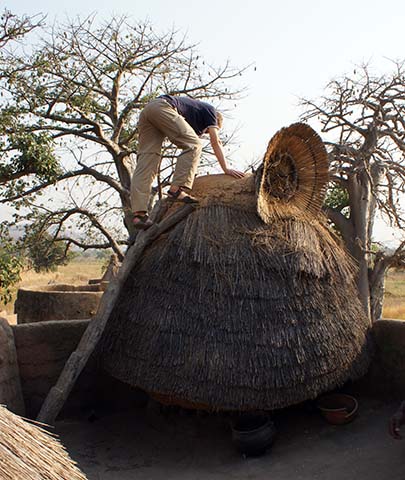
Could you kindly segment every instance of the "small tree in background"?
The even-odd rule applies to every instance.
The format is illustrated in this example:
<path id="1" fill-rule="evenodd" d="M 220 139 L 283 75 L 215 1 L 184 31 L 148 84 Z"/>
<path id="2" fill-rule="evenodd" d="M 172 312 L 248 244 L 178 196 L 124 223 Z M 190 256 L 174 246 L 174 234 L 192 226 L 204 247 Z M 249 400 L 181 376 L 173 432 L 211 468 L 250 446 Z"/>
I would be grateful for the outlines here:
<path id="1" fill-rule="evenodd" d="M 387 268 L 405 259 L 405 240 L 392 252 L 372 248 L 372 238 L 376 212 L 382 212 L 391 224 L 404 232 L 405 223 L 401 206 L 401 196 L 404 192 L 405 178 L 405 73 L 403 63 L 396 63 L 392 72 L 382 76 L 374 76 L 366 65 L 358 69 L 351 75 L 330 82 L 323 97 L 319 101 L 303 100 L 304 120 L 316 120 L 321 123 L 330 157 L 334 197 L 330 197 L 331 202 L 326 206 L 326 213 L 340 233 L 348 250 L 358 263 L 358 288 L 365 308 L 373 320 L 381 318 L 384 290 L 384 279 Z"/>
<path id="2" fill-rule="evenodd" d="M 53 242 L 53 236 L 46 231 L 29 228 L 28 230 L 23 238 L 24 251 L 26 254 L 26 261 L 29 262 L 29 266 L 37 272 L 50 271 L 56 271 L 57 267 L 61 265 L 65 265 L 69 262 L 70 257 L 66 251 L 66 246 L 61 242 Z"/>
<path id="3" fill-rule="evenodd" d="M 16 242 L 9 236 L 7 227 L 4 225 L 0 225 L 0 303 L 8 303 L 12 297 L 12 292 L 11 287 L 20 280 L 20 273 L 24 263 L 23 259 L 16 251 Z"/>

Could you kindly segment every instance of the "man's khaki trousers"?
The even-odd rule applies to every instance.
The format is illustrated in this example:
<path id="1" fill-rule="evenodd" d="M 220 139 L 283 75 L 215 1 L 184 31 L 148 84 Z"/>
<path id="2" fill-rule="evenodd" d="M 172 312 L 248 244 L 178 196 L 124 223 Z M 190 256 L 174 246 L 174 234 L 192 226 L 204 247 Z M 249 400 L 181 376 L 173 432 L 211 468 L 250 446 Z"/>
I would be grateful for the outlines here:
<path id="1" fill-rule="evenodd" d="M 148 103 L 140 114 L 138 126 L 139 142 L 136 167 L 131 182 L 131 205 L 134 212 L 147 210 L 152 183 L 158 173 L 161 157 L 161 150 L 163 142 L 166 137 L 183 151 L 178 157 L 172 181 L 172 185 L 192 188 L 194 179 L 201 154 L 202 148 L 200 140 L 192 128 L 174 108 L 163 99 L 155 99 Z"/>

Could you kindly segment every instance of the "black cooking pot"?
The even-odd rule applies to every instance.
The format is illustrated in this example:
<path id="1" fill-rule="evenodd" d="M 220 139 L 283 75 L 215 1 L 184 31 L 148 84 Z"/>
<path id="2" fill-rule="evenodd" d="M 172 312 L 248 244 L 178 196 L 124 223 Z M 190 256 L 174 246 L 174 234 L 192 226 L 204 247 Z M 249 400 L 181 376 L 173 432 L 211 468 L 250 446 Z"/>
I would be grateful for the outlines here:
<path id="1" fill-rule="evenodd" d="M 273 442 L 276 434 L 276 429 L 272 420 L 268 416 L 262 415 L 257 415 L 247 414 L 239 417 L 231 423 L 232 435 L 232 441 L 240 453 L 250 456 L 258 456 L 264 454 Z"/>

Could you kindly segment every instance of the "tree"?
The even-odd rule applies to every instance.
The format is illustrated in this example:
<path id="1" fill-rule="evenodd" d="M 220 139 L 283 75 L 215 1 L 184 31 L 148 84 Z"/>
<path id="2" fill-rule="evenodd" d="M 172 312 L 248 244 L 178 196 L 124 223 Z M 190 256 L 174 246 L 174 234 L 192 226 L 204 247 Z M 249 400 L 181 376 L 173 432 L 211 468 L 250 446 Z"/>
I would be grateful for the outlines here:
<path id="1" fill-rule="evenodd" d="M 6 144 L 3 140 L 0 144 L 3 154 L 0 158 L 0 186 L 6 185 L 8 181 L 15 181 L 28 172 L 46 176 L 46 166 L 41 163 L 41 141 L 36 144 L 35 137 L 23 136 L 16 130 L 14 136 L 9 139 L 9 149 L 5 148 Z M 0 227 L 0 301 L 6 303 L 11 300 L 11 292 L 10 287 L 20 279 L 20 271 L 23 264 L 23 260 L 16 250 L 16 243 L 9 235 L 7 226 L 4 222 Z M 27 16 L 18 17 L 7 10 L 0 15 L 0 60 L 7 54 L 6 48 L 20 40 L 30 32 L 42 24 L 44 17 L 40 15 L 31 17 Z M 0 110 L 0 133 L 3 137 L 4 130 L 13 122 L 11 112 L 7 113 Z M 6 156 L 14 156 L 12 167 L 7 161 Z M 14 157 L 17 147 L 20 153 Z M 1 79 L 4 73 L 0 73 Z"/>
<path id="2" fill-rule="evenodd" d="M 10 236 L 6 225 L 2 224 L 0 226 L 0 302 L 6 304 L 11 300 L 12 294 L 11 287 L 20 280 L 20 274 L 23 263 L 23 259 L 16 253 L 15 242 Z"/>
<path id="3" fill-rule="evenodd" d="M 401 207 L 401 195 L 404 191 L 405 177 L 405 75 L 403 63 L 395 63 L 394 71 L 382 76 L 374 76 L 367 65 L 354 71 L 353 75 L 334 80 L 327 85 L 326 94 L 318 101 L 303 99 L 302 103 L 305 109 L 303 120 L 317 120 L 321 125 L 325 136 L 330 158 L 332 187 L 337 191 L 344 192 L 343 196 L 335 193 L 334 200 L 339 199 L 325 208 L 327 214 L 340 233 L 348 250 L 358 263 L 358 285 L 360 296 L 366 310 L 373 320 L 380 318 L 382 311 L 385 273 L 389 267 L 405 258 L 405 241 L 401 242 L 394 252 L 390 253 L 381 248 L 376 250 L 372 248 L 372 237 L 375 218 L 378 211 L 382 212 L 392 225 L 405 232 L 405 224 Z"/>
<path id="4" fill-rule="evenodd" d="M 42 25 L 44 20 L 44 16 L 40 15 L 29 16 L 25 15 L 19 17 L 8 10 L 6 8 L 0 16 L 0 52 L 8 44 L 13 41 L 19 41 L 23 37 L 36 28 Z"/>
<path id="5" fill-rule="evenodd" d="M 70 258 L 66 251 L 66 246 L 61 242 L 54 242 L 52 236 L 46 231 L 42 231 L 35 228 L 29 228 L 23 239 L 24 251 L 31 265 L 30 265 L 36 272 L 49 271 L 55 271 L 58 265 L 66 265 Z"/>
<path id="6" fill-rule="evenodd" d="M 0 113 L 0 132 L 1 140 L 0 144 L 2 156 L 0 158 L 0 185 L 4 187 L 9 182 L 13 182 L 27 175 L 37 175 L 43 179 L 51 178 L 58 170 L 57 162 L 53 154 L 51 142 L 49 136 L 43 133 L 39 135 L 27 131 L 16 121 L 22 111 L 16 106 L 7 108 L 3 103 Z M 0 62 L 6 62 L 14 57 L 15 51 L 5 48 L 20 41 L 29 33 L 43 24 L 44 17 L 40 16 L 30 17 L 26 16 L 18 17 L 6 9 L 0 17 Z M 5 71 L 0 74 L 0 80 L 10 82 L 13 78 L 8 78 Z"/>
<path id="7" fill-rule="evenodd" d="M 191 95 L 195 98 L 208 99 L 214 103 L 236 98 L 241 90 L 229 90 L 228 81 L 241 75 L 243 71 L 231 67 L 228 63 L 220 67 L 209 66 L 196 52 L 195 47 L 174 31 L 162 34 L 155 31 L 150 23 L 131 23 L 126 17 L 115 17 L 102 25 L 92 16 L 83 20 L 77 19 L 66 25 L 56 25 L 30 55 L 19 54 L 3 58 L 1 67 L 4 72 L 2 86 L 6 99 L 2 114 L 12 118 L 3 130 L 3 152 L 16 148 L 23 152 L 21 145 L 13 143 L 14 136 L 23 131 L 27 143 L 33 142 L 41 147 L 39 163 L 47 167 L 46 175 L 15 177 L 7 182 L 7 188 L 3 189 L 1 203 L 11 203 L 18 208 L 24 207 L 24 216 L 29 208 L 33 219 L 37 213 L 41 230 L 47 229 L 54 238 L 84 248 L 111 248 L 122 259 L 121 245 L 126 242 L 127 233 L 122 228 L 122 215 L 127 232 L 131 232 L 130 184 L 133 167 L 133 156 L 137 149 L 137 118 L 142 107 L 151 99 L 163 93 Z M 170 181 L 176 151 L 167 147 L 160 171 L 158 191 Z M 38 203 L 38 194 L 49 190 L 60 200 L 52 205 L 48 202 Z M 12 158 L 8 168 L 15 172 L 31 173 Z"/>

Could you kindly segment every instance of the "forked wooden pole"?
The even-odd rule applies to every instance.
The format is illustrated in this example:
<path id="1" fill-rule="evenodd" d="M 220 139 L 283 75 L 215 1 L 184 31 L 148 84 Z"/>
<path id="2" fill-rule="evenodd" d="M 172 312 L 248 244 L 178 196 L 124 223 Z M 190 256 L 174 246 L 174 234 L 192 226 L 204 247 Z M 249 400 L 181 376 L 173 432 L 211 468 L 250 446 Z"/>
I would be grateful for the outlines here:
<path id="1" fill-rule="evenodd" d="M 159 223 L 155 224 L 147 230 L 139 233 L 134 244 L 128 250 L 125 256 L 121 267 L 116 277 L 112 279 L 102 297 L 96 314 L 92 319 L 82 337 L 78 346 L 68 359 L 55 386 L 50 390 L 40 410 L 37 421 L 47 424 L 53 424 L 63 406 L 75 383 L 100 339 L 106 324 L 125 281 L 147 246 L 165 231 L 172 227 L 191 213 L 196 208 L 192 205 L 184 205 Z"/>

